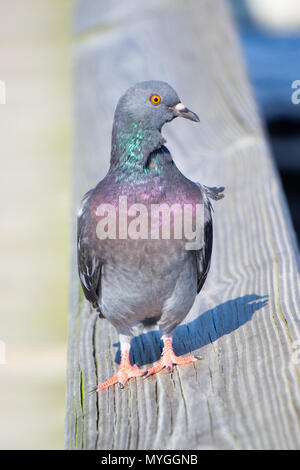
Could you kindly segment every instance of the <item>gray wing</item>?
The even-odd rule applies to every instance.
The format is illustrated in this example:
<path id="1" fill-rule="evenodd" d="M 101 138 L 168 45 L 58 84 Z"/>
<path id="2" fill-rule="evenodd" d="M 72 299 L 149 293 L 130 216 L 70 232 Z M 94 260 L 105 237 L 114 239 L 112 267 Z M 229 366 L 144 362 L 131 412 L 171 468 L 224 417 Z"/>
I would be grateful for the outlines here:
<path id="1" fill-rule="evenodd" d="M 225 188 L 221 187 L 217 188 L 217 187 L 210 188 L 203 185 L 198 184 L 204 196 L 204 244 L 201 249 L 196 251 L 197 267 L 197 293 L 199 293 L 205 281 L 209 271 L 210 265 L 213 241 L 212 207 L 210 199 L 218 200 L 223 198 L 224 196 L 223 192 Z"/>
<path id="2" fill-rule="evenodd" d="M 94 256 L 93 251 L 89 243 L 89 235 L 87 219 L 89 213 L 88 210 L 88 202 L 90 197 L 94 190 L 93 189 L 86 193 L 82 200 L 77 219 L 77 256 L 79 277 L 84 294 L 87 300 L 96 308 L 100 311 L 99 306 L 99 297 L 101 290 L 101 272 L 102 264 L 99 257 Z"/>

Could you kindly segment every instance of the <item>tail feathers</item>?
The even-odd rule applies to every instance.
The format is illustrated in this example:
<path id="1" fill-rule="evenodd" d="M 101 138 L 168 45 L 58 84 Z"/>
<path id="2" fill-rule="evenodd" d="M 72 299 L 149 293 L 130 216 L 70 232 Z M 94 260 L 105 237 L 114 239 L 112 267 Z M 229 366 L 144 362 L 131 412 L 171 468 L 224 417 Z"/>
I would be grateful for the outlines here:
<path id="1" fill-rule="evenodd" d="M 223 191 L 224 193 L 225 187 L 208 187 L 204 185 L 202 185 L 203 188 L 207 196 L 211 199 L 215 200 L 219 200 L 223 198 L 224 196 Z"/>

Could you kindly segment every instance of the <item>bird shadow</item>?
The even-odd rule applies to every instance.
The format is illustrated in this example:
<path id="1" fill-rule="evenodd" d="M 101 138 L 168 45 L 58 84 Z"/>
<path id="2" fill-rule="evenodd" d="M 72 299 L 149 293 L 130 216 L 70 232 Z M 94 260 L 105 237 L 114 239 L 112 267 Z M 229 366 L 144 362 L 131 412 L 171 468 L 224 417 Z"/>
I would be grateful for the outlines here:
<path id="1" fill-rule="evenodd" d="M 246 323 L 251 319 L 254 313 L 264 307 L 268 302 L 268 296 L 262 296 L 254 294 L 249 294 L 222 303 L 213 308 L 206 311 L 189 323 L 178 326 L 174 334 L 173 340 L 174 352 L 178 355 L 182 355 L 201 348 L 206 345 L 215 341 L 222 336 L 230 333 Z M 130 359 L 132 364 L 136 364 L 140 366 L 155 362 L 160 358 L 162 350 L 162 345 L 161 336 L 159 331 L 151 331 L 134 337 L 131 344 Z M 120 343 L 114 343 L 118 348 L 116 355 L 116 362 L 120 364 Z"/>

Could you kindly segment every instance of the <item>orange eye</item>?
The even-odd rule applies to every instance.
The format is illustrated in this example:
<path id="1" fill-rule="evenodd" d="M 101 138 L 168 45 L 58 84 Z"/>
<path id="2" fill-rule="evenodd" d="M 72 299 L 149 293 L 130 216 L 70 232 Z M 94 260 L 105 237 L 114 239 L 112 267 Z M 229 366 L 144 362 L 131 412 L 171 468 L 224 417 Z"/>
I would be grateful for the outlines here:
<path id="1" fill-rule="evenodd" d="M 161 97 L 159 95 L 155 94 L 151 96 L 150 99 L 151 103 L 155 105 L 158 105 L 161 101 Z"/>

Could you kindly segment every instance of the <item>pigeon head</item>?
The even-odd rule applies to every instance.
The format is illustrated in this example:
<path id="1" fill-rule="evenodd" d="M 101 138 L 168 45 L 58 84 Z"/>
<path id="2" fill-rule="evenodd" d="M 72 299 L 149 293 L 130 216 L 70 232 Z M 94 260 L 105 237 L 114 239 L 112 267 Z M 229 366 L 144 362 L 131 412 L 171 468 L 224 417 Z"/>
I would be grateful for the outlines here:
<path id="1" fill-rule="evenodd" d="M 112 163 L 128 161 L 133 161 L 136 165 L 139 163 L 145 164 L 148 158 L 150 153 L 162 146 L 165 141 L 160 133 L 163 125 L 177 117 L 183 117 L 198 122 L 199 120 L 198 116 L 187 108 L 181 101 L 173 88 L 165 82 L 159 81 L 145 81 L 136 84 L 128 89 L 120 99 L 117 105 L 114 117 L 114 123 L 112 137 Z"/>
<path id="2" fill-rule="evenodd" d="M 115 117 L 121 120 L 125 123 L 137 123 L 142 128 L 149 130 L 161 130 L 162 126 L 176 117 L 181 116 L 194 121 L 199 121 L 198 116 L 186 108 L 181 102 L 176 92 L 171 86 L 164 82 L 160 81 L 145 81 L 137 84 L 128 89 L 120 99 L 116 110 Z"/>

